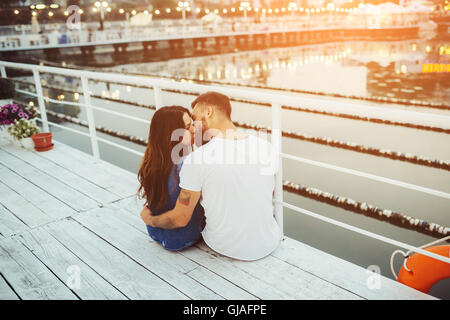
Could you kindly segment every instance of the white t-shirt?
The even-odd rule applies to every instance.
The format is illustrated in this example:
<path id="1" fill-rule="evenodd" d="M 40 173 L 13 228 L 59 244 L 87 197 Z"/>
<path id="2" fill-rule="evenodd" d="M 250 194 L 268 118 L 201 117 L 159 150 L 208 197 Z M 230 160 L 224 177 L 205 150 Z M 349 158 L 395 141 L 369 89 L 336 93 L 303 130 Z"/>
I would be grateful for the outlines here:
<path id="1" fill-rule="evenodd" d="M 202 192 L 201 203 L 205 210 L 206 222 L 202 235 L 207 245 L 217 252 L 230 257 L 242 260 L 256 260 L 264 257 L 276 249 L 282 237 L 281 231 L 274 217 L 273 203 L 274 177 L 278 159 L 271 144 L 264 139 L 249 134 L 247 138 L 234 140 L 215 137 L 211 141 L 192 152 L 184 161 L 180 174 L 180 187 L 187 190 Z"/>

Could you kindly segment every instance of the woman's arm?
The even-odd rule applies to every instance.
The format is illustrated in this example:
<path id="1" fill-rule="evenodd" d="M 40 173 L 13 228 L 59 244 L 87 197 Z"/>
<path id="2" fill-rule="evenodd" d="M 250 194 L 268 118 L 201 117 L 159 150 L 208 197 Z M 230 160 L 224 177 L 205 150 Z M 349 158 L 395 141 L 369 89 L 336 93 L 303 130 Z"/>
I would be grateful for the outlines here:
<path id="1" fill-rule="evenodd" d="M 148 208 L 144 206 L 141 212 L 141 218 L 148 226 L 161 228 L 166 229 L 173 229 L 182 227 L 186 226 L 189 222 L 192 216 L 194 209 L 200 198 L 201 192 L 192 191 L 184 189 L 181 189 L 180 193 L 177 200 L 175 207 L 171 210 L 157 216 L 153 216 Z"/>

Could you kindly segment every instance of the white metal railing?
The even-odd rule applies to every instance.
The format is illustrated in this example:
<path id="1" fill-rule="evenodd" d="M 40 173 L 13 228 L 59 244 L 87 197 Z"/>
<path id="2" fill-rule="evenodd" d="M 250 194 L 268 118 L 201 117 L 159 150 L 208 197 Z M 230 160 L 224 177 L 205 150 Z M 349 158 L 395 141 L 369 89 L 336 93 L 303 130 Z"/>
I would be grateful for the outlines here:
<path id="1" fill-rule="evenodd" d="M 229 87 L 211 86 L 119 74 L 67 69 L 0 61 L 0 73 L 3 77 L 7 77 L 6 68 L 12 68 L 32 71 L 36 88 L 36 93 L 20 90 L 21 93 L 37 97 L 41 116 L 38 120 L 42 122 L 44 131 L 48 131 L 49 125 L 90 137 L 94 157 L 100 159 L 98 141 L 111 145 L 142 157 L 143 153 L 102 138 L 96 135 L 95 119 L 92 110 L 123 116 L 125 115 L 107 109 L 94 106 L 90 99 L 89 80 L 111 81 L 130 85 L 137 85 L 153 88 L 156 108 L 163 107 L 162 89 L 178 90 L 188 92 L 203 93 L 209 91 L 218 91 L 230 97 L 260 102 L 270 103 L 272 107 L 272 144 L 279 154 L 280 166 L 283 157 L 293 160 L 374 180 L 387 183 L 444 198 L 450 200 L 450 195 L 444 192 L 410 184 L 404 182 L 391 179 L 298 157 L 282 153 L 282 134 L 281 129 L 282 105 L 307 104 L 318 101 L 314 99 L 282 94 L 270 93 L 255 90 Z M 275 218 L 283 231 L 283 208 L 285 207 L 295 211 L 383 242 L 431 257 L 450 264 L 450 258 L 446 257 L 367 231 L 292 205 L 283 201 L 282 169 L 280 167 L 276 176 L 276 184 L 274 198 Z M 347 114 L 353 114 L 393 119 L 407 118 L 411 121 L 419 123 L 426 123 L 448 128 L 450 121 L 450 116 L 375 107 L 367 107 L 353 106 L 346 104 L 333 103 L 333 111 Z M 68 102 L 52 100 L 43 96 L 40 78 L 40 73 L 47 73 L 80 78 L 84 97 L 84 103 Z M 48 121 L 46 115 L 46 100 L 68 105 L 85 107 L 88 112 L 88 120 L 89 134 Z M 127 115 L 127 118 L 142 122 L 149 123 L 149 121 Z M 312 106 L 318 110 L 327 108 L 323 106 Z"/>
<path id="2" fill-rule="evenodd" d="M 179 22 L 169 21 L 169 23 L 153 22 L 146 26 L 133 26 L 128 23 L 111 23 L 104 31 L 100 31 L 86 27 L 76 30 L 68 30 L 65 25 L 52 24 L 47 32 L 40 34 L 28 32 L 27 27 L 22 28 L 22 33 L 15 33 L 7 35 L 0 35 L 0 51 L 10 51 L 20 49 L 31 49 L 60 48 L 78 46 L 115 44 L 134 42 L 141 42 L 177 39 L 192 39 L 213 36 L 218 37 L 261 34 L 322 30 L 334 30 L 355 29 L 355 25 L 359 29 L 400 28 L 416 26 L 423 18 L 402 14 L 396 14 L 401 18 L 388 20 L 372 20 L 370 15 L 349 15 L 315 16 L 312 20 L 311 16 L 301 16 L 294 19 L 287 17 L 282 20 L 270 20 L 259 23 L 244 20 L 236 21 L 225 20 L 217 23 L 209 23 L 199 20 L 189 20 L 185 25 Z"/>

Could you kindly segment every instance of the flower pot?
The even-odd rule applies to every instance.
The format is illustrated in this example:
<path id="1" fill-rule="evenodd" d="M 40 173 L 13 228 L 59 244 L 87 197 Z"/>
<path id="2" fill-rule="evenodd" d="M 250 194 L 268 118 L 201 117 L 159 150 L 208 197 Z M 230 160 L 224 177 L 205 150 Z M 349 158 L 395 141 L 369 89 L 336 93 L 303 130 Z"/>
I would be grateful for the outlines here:
<path id="1" fill-rule="evenodd" d="M 52 132 L 47 132 L 49 133 L 40 133 L 32 135 L 31 137 L 34 143 L 36 149 L 41 149 L 46 148 L 52 145 Z"/>
<path id="2" fill-rule="evenodd" d="M 34 144 L 33 140 L 29 137 L 28 138 L 24 138 L 21 140 L 22 146 L 26 149 L 30 150 L 34 148 Z"/>

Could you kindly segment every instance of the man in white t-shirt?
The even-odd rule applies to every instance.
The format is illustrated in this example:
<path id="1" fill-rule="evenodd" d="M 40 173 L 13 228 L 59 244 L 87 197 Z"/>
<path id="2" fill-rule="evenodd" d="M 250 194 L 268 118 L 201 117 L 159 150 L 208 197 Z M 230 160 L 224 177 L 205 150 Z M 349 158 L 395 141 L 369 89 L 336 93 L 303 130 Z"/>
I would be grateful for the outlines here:
<path id="1" fill-rule="evenodd" d="M 216 92 L 209 92 L 199 96 L 192 104 L 193 116 L 196 132 L 200 132 L 203 138 L 210 141 L 204 144 L 188 155 L 184 160 L 180 175 L 180 193 L 175 208 L 161 215 L 153 216 L 145 206 L 141 213 L 141 217 L 148 226 L 170 229 L 186 226 L 191 217 L 198 200 L 205 210 L 206 225 L 202 233 L 204 241 L 210 248 L 223 255 L 242 260 L 255 260 L 265 257 L 276 249 L 282 237 L 281 231 L 274 217 L 273 204 L 272 200 L 278 159 L 270 143 L 265 139 L 239 131 L 234 125 L 231 119 L 231 106 L 228 97 Z"/>

